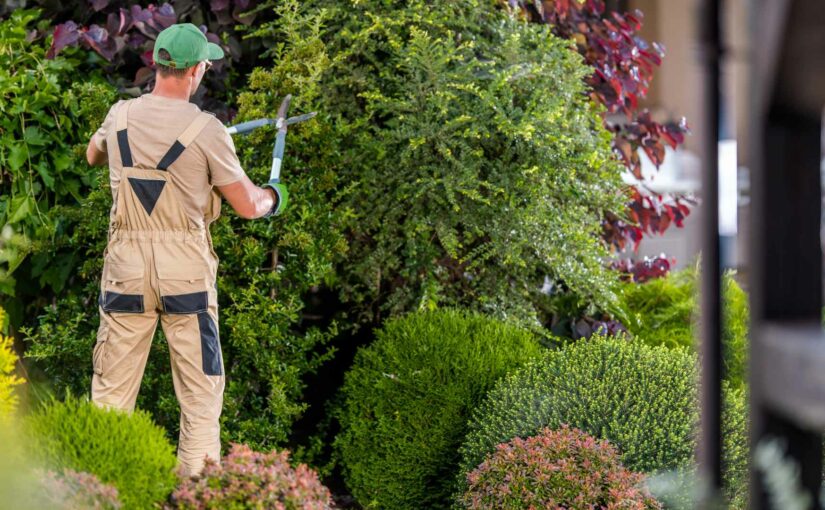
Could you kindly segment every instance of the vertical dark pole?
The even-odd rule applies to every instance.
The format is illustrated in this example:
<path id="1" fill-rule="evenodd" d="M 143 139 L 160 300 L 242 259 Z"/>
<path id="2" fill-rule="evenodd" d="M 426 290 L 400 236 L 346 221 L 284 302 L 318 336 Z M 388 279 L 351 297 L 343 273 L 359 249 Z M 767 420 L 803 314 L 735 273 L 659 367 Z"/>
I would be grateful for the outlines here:
<path id="1" fill-rule="evenodd" d="M 700 0 L 699 30 L 703 68 L 703 131 L 701 143 L 702 177 L 702 251 L 701 274 L 701 326 L 700 330 L 701 376 L 700 391 L 701 413 L 701 430 L 698 451 L 699 471 L 702 482 L 708 490 L 700 504 L 700 508 L 711 508 L 722 487 L 721 396 L 722 357 L 721 348 L 721 276 L 719 231 L 718 155 L 720 100 L 720 64 L 722 49 L 720 22 L 721 0 Z"/>

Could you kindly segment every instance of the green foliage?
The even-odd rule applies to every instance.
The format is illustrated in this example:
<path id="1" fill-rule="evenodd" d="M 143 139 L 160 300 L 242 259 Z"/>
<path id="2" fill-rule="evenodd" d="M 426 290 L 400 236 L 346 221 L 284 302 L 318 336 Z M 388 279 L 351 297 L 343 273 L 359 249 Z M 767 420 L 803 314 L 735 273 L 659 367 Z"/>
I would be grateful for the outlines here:
<path id="1" fill-rule="evenodd" d="M 293 423 L 308 406 L 301 401 L 305 385 L 301 377 L 316 370 L 335 353 L 327 345 L 338 329 L 335 322 L 318 323 L 304 317 L 306 304 L 320 287 L 334 280 L 334 262 L 344 255 L 346 246 L 338 225 L 341 216 L 334 215 L 327 195 L 335 192 L 335 177 L 321 161 L 295 162 L 289 154 L 313 155 L 324 141 L 324 127 L 309 121 L 290 131 L 284 173 L 293 195 L 290 213 L 272 219 L 248 221 L 227 213 L 211 226 L 215 249 L 221 261 L 218 276 L 221 342 L 228 378 L 224 402 L 222 440 L 244 442 L 259 450 L 285 443 Z M 61 294 L 55 304 L 45 309 L 36 328 L 26 330 L 31 349 L 26 353 L 42 369 L 58 393 L 67 388 L 75 393 L 88 392 L 91 374 L 90 355 L 98 324 L 96 304 L 111 201 L 107 171 L 98 176 L 99 185 L 78 206 L 60 210 L 72 227 L 65 245 L 81 260 L 71 288 Z M 298 15 L 296 2 L 282 2 L 279 13 L 286 20 L 278 62 L 269 70 L 259 69 L 249 77 L 249 86 L 240 107 L 242 119 L 271 116 L 284 94 L 294 93 L 293 112 L 314 109 L 320 90 L 312 85 L 328 59 L 315 31 L 320 14 Z M 147 410 L 175 437 L 178 425 L 178 412 L 168 368 L 168 349 L 162 336 L 154 341 L 137 406 Z M 235 141 L 244 167 L 253 180 L 264 183 L 269 173 L 274 130 L 263 130 Z M 277 30 L 269 25 L 260 30 Z"/>
<path id="2" fill-rule="evenodd" d="M 152 422 L 148 414 L 138 410 L 130 415 L 119 411 L 102 409 L 89 402 L 69 397 L 63 402 L 53 401 L 27 418 L 26 431 L 32 455 L 55 468 L 82 471 L 94 474 L 103 482 L 115 486 L 125 507 L 139 509 L 149 508 L 165 499 L 172 491 L 176 482 L 174 449 L 165 437 L 163 430 Z"/>
<path id="3" fill-rule="evenodd" d="M 722 432 L 722 437 L 724 452 L 724 466 L 726 489 L 730 509 L 743 510 L 747 508 L 749 483 L 748 460 L 749 453 L 748 442 L 749 412 L 746 391 L 741 388 L 734 388 L 724 394 Z"/>
<path id="4" fill-rule="evenodd" d="M 345 263 L 337 265 L 336 289 L 358 322 L 379 323 L 382 317 L 443 305 L 462 305 L 530 321 L 534 315 L 532 304 L 546 276 L 565 283 L 569 289 L 616 312 L 612 276 L 600 264 L 606 250 L 598 238 L 602 212 L 622 207 L 615 192 L 619 171 L 597 111 L 588 102 L 583 78 L 589 71 L 569 42 L 555 39 L 545 27 L 527 26 L 509 18 L 494 1 L 397 3 L 373 1 L 344 2 L 320 0 L 311 4 L 318 17 L 311 29 L 326 45 L 329 60 L 319 67 L 292 56 L 313 49 L 310 43 L 288 54 L 284 74 L 261 80 L 263 73 L 253 72 L 250 82 L 269 84 L 240 97 L 242 117 L 250 118 L 272 112 L 272 90 L 294 82 L 296 99 L 317 94 L 319 115 L 302 150 L 290 151 L 288 165 L 320 169 L 314 183 L 326 191 L 320 198 L 350 241 Z M 285 14 L 250 35 L 262 39 L 277 63 L 284 59 L 280 33 L 293 23 Z M 293 78 L 294 66 L 300 76 L 319 76 L 308 85 Z M 285 3 L 270 1 L 261 8 L 281 7 Z"/>
<path id="5" fill-rule="evenodd" d="M 0 187 L 0 223 L 3 227 L 3 241 L 0 245 L 0 292 L 15 296 L 15 280 L 12 275 L 31 252 L 39 249 L 38 244 L 51 244 L 60 233 L 60 219 L 49 213 L 54 205 L 77 203 L 91 183 L 91 174 L 84 160 L 85 144 L 94 129 L 89 130 L 89 121 L 101 120 L 106 113 L 105 106 L 116 99 L 112 88 L 92 81 L 76 84 L 77 52 L 69 52 L 55 59 L 44 59 L 50 41 L 36 38 L 35 27 L 41 31 L 48 25 L 48 20 L 41 20 L 34 26 L 40 11 L 17 9 L 8 19 L 0 21 L 0 92 L 3 106 L 0 110 L 0 165 L 7 174 Z M 35 260 L 24 277 L 41 286 L 60 291 L 71 269 L 72 259 L 68 253 L 58 258 Z"/>
<path id="6" fill-rule="evenodd" d="M 623 286 L 622 303 L 630 319 L 627 323 L 628 332 L 651 345 L 680 346 L 694 348 L 695 344 L 698 310 L 698 269 L 685 270 L 641 284 L 629 282 Z M 723 326 L 722 337 L 725 378 L 734 386 L 739 387 L 745 384 L 747 360 L 747 341 L 749 318 L 748 297 L 729 272 L 723 277 Z"/>
<path id="7" fill-rule="evenodd" d="M 367 508 L 408 509 L 447 507 L 451 481 L 458 460 L 457 449 L 463 437 L 469 413 L 498 378 L 539 353 L 541 348 L 531 333 L 516 326 L 474 313 L 447 309 L 413 314 L 386 322 L 373 343 L 357 353 L 353 367 L 346 375 L 343 389 L 344 405 L 338 412 L 342 429 L 335 442 L 347 485 L 360 503 Z"/>
<path id="8" fill-rule="evenodd" d="M 658 510 L 662 506 L 641 486 L 645 477 L 629 471 L 621 465 L 617 450 L 605 440 L 598 440 L 580 431 L 563 425 L 557 432 L 546 427 L 535 436 L 524 439 L 517 437 L 510 442 L 498 445 L 493 453 L 487 456 L 480 466 L 468 474 L 468 488 L 460 500 L 461 507 L 474 510 L 561 508 L 573 510 L 589 510 L 593 508 L 632 508 L 638 510 Z"/>
<path id="9" fill-rule="evenodd" d="M 622 208 L 617 193 L 619 169 L 610 151 L 610 135 L 602 128 L 598 110 L 589 104 L 583 79 L 590 71 L 568 41 L 554 38 L 548 28 L 512 21 L 494 2 L 479 0 L 464 2 L 426 2 L 419 0 L 402 4 L 382 1 L 318 2 L 331 10 L 330 46 L 336 55 L 329 74 L 323 107 L 344 143 L 333 143 L 344 151 L 335 167 L 341 183 L 357 183 L 340 206 L 355 218 L 348 261 L 342 269 L 341 293 L 367 320 L 439 305 L 459 305 L 532 321 L 533 302 L 547 274 L 576 293 L 613 310 L 613 274 L 604 271 L 602 260 L 607 252 L 598 238 L 603 211 Z"/>
<path id="10" fill-rule="evenodd" d="M 683 348 L 652 347 L 634 340 L 595 337 L 589 340 L 582 340 L 550 353 L 500 381 L 474 413 L 461 452 L 462 458 L 459 482 L 463 487 L 465 474 L 472 471 L 497 444 L 514 438 L 533 435 L 543 427 L 557 428 L 565 423 L 600 438 L 607 439 L 619 449 L 624 465 L 632 470 L 647 473 L 690 466 L 695 448 L 695 432 L 698 422 L 696 357 Z M 725 396 L 729 403 L 724 412 L 726 436 L 726 478 L 737 491 L 746 473 L 746 456 L 744 452 L 747 443 L 741 391 L 726 391 Z"/>

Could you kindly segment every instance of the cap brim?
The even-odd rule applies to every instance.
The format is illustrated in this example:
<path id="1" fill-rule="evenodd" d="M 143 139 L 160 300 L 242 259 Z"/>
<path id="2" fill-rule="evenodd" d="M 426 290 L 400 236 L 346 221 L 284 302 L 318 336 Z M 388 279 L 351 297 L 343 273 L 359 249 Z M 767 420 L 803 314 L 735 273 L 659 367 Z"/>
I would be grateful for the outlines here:
<path id="1" fill-rule="evenodd" d="M 214 60 L 218 60 L 224 58 L 224 52 L 222 48 L 218 45 L 214 43 L 209 42 L 207 45 L 207 54 L 210 61 Z"/>

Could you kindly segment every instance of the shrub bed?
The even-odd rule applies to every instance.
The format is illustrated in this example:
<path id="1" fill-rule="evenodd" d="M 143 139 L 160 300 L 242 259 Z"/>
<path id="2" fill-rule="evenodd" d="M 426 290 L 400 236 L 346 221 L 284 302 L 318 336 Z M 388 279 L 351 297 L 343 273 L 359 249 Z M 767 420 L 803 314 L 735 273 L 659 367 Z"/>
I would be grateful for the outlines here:
<path id="1" fill-rule="evenodd" d="M 596 338 L 582 340 L 531 362 L 523 369 L 501 380 L 473 414 L 465 441 L 460 450 L 462 457 L 459 484 L 463 487 L 466 474 L 474 469 L 497 444 L 514 438 L 533 435 L 543 427 L 557 428 L 566 424 L 610 442 L 618 448 L 625 466 L 634 471 L 647 473 L 690 466 L 695 448 L 695 433 L 698 422 L 698 405 L 696 395 L 696 358 L 683 348 L 650 347 L 640 342 L 617 338 Z M 726 476 L 730 487 L 737 488 L 746 475 L 746 435 L 741 392 L 726 389 L 726 400 L 724 434 L 726 445 Z"/>
<path id="2" fill-rule="evenodd" d="M 358 501 L 365 506 L 397 510 L 427 508 L 447 508 L 451 485 L 458 459 L 457 450 L 464 435 L 469 413 L 498 378 L 539 354 L 541 348 L 530 332 L 478 314 L 453 310 L 411 314 L 403 318 L 389 321 L 378 331 L 375 343 L 357 353 L 353 368 L 346 374 L 343 390 L 344 406 L 338 411 L 342 430 L 335 440 L 346 483 Z"/>

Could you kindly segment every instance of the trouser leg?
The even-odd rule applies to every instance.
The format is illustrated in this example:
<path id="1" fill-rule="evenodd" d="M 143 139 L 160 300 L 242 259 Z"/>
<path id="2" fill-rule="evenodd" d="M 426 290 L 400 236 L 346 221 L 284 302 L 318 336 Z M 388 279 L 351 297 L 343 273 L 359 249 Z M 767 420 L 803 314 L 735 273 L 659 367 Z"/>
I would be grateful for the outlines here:
<path id="1" fill-rule="evenodd" d="M 218 333 L 217 306 L 213 303 L 203 312 L 188 314 L 161 314 L 161 323 L 169 344 L 174 386 L 181 410 L 178 455 L 179 462 L 187 475 L 196 475 L 201 471 L 206 456 L 219 462 L 220 456 L 220 430 L 219 421 L 222 408 L 225 380 Z"/>
<path id="2" fill-rule="evenodd" d="M 108 312 L 99 307 L 100 321 L 96 344 L 93 353 L 92 401 L 101 406 L 121 409 L 129 412 L 133 411 L 157 322 L 158 314 L 154 310 L 142 313 Z"/>

